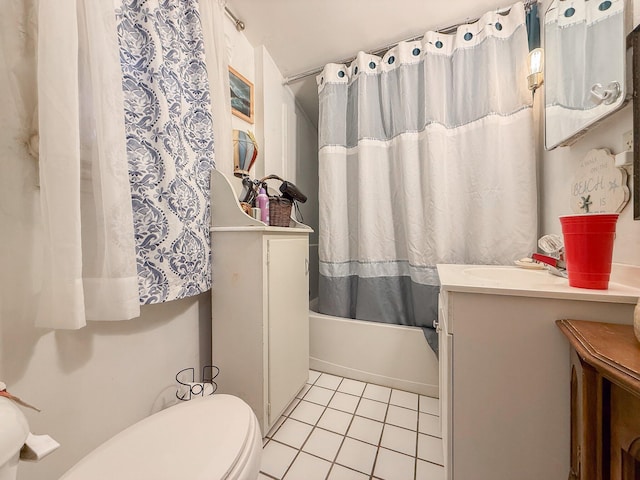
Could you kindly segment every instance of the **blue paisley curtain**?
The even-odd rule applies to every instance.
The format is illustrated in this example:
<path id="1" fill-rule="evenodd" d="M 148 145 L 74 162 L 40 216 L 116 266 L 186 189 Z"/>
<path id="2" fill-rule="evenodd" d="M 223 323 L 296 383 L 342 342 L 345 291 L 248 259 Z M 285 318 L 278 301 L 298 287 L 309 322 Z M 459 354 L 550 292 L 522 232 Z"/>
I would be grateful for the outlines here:
<path id="1" fill-rule="evenodd" d="M 214 163 L 212 118 L 201 21 L 196 0 L 162 0 L 140 1 L 125 0 L 116 12 L 125 107 L 126 142 L 132 198 L 140 303 L 147 304 L 163 302 L 195 295 L 207 290 L 211 287 L 210 210 L 210 173 Z"/>

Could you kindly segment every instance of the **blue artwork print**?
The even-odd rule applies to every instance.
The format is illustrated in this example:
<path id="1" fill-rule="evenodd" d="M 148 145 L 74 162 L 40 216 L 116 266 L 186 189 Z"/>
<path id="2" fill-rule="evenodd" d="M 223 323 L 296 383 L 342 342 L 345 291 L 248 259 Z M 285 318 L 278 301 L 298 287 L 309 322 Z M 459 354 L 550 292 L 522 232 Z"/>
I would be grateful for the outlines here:
<path id="1" fill-rule="evenodd" d="M 209 87 L 205 58 L 203 37 L 197 0 L 122 0 L 122 7 L 116 10 L 123 77 L 124 111 L 127 139 L 127 151 L 134 218 L 139 292 L 141 304 L 159 303 L 199 294 L 211 288 L 210 201 L 210 174 L 214 167 L 213 136 Z"/>

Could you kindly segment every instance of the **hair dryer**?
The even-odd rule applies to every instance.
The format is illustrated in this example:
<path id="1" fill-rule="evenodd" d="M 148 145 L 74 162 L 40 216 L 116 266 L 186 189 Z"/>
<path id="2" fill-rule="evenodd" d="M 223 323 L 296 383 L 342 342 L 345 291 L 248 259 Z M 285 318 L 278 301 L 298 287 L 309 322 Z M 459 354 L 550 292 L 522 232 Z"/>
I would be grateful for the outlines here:
<path id="1" fill-rule="evenodd" d="M 282 194 L 283 198 L 287 199 L 291 201 L 297 201 L 301 203 L 305 203 L 307 201 L 307 197 L 292 183 L 287 181 L 283 181 L 279 188 L 279 189 Z"/>

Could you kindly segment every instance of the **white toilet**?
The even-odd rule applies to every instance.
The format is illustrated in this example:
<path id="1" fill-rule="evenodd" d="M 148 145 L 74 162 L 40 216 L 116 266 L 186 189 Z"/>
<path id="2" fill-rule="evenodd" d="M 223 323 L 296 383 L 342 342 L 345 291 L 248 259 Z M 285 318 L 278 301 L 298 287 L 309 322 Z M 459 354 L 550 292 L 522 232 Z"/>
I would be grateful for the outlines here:
<path id="1" fill-rule="evenodd" d="M 150 416 L 121 432 L 90 453 L 62 476 L 60 480 L 133 480 L 144 479 L 165 480 L 180 478 L 218 480 L 254 480 L 258 477 L 262 448 L 261 434 L 256 416 L 247 404 L 240 399 L 229 395 L 218 394 L 182 403 Z M 2 471 L 0 466 L 0 480 L 12 480 L 16 477 L 2 477 Z"/>

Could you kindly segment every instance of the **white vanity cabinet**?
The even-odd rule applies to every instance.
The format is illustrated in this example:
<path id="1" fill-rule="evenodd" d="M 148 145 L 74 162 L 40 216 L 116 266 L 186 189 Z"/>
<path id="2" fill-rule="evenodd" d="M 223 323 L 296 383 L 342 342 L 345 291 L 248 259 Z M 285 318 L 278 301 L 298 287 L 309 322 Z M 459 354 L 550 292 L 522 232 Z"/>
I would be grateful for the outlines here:
<path id="1" fill-rule="evenodd" d="M 617 323 L 631 323 L 634 304 L 640 290 L 613 286 L 607 291 L 592 291 L 567 287 L 566 280 L 538 276 L 528 285 L 524 276 L 502 283 L 494 277 L 486 280 L 471 275 L 472 266 L 438 265 L 441 286 L 439 325 L 441 379 L 441 414 L 446 476 L 447 480 L 563 480 L 569 477 L 570 443 L 570 389 L 569 346 L 555 324 L 558 319 L 570 318 Z"/>
<path id="2" fill-rule="evenodd" d="M 224 182 L 219 178 L 213 182 L 214 200 L 212 236 L 213 268 L 212 309 L 212 363 L 221 370 L 216 380 L 219 393 L 228 393 L 240 397 L 252 407 L 260 423 L 262 434 L 266 434 L 307 381 L 309 364 L 308 283 L 308 236 L 311 229 L 292 221 L 292 227 L 269 227 L 249 217 L 239 210 L 233 196 L 229 208 L 237 208 L 230 221 L 227 217 L 228 211 L 220 211 L 224 205 L 222 197 L 216 206 L 216 193 L 224 190 Z"/>

